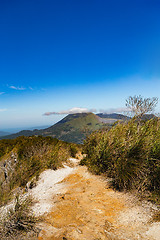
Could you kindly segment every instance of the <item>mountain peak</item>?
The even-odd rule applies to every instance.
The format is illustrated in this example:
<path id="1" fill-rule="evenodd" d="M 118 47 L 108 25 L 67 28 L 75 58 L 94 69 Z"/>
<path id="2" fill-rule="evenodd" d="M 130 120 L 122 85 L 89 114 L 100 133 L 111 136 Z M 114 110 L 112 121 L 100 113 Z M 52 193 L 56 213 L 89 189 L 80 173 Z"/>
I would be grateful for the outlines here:
<path id="1" fill-rule="evenodd" d="M 47 128 L 39 130 L 24 130 L 15 134 L 9 135 L 2 138 L 15 138 L 19 136 L 30 136 L 35 135 L 50 136 L 54 138 L 57 138 L 64 141 L 78 143 L 82 143 L 86 136 L 92 132 L 98 130 L 103 127 L 112 125 L 115 122 L 119 119 L 122 121 L 127 118 L 123 115 L 114 113 L 115 114 L 102 114 L 102 113 L 95 115 L 94 113 L 90 112 L 85 112 L 83 113 L 76 113 L 70 114 L 65 117 L 61 120 L 55 124 Z"/>

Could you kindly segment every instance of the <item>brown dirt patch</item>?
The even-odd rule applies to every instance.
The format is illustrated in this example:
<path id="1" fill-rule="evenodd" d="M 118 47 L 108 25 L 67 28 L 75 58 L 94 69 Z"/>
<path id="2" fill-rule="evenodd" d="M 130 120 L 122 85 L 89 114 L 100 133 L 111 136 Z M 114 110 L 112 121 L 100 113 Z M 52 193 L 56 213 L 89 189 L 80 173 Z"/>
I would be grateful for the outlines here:
<path id="1" fill-rule="evenodd" d="M 68 187 L 67 192 L 61 195 L 55 196 L 53 200 L 55 204 L 52 212 L 47 215 L 45 219 L 47 223 L 55 228 L 60 230 L 60 239 L 64 237 L 67 239 L 98 239 L 111 239 L 111 236 L 107 236 L 109 231 L 109 235 L 116 235 L 112 233 L 113 228 L 113 224 L 116 216 L 118 212 L 125 208 L 125 202 L 122 196 L 110 189 L 105 181 L 96 176 L 90 175 L 87 171 L 85 167 L 79 167 L 75 172 L 64 179 L 63 182 L 67 183 Z M 44 237 L 41 233 L 41 239 L 49 239 L 53 239 L 53 235 L 48 238 Z M 58 234 L 55 232 L 54 237 Z"/>
<path id="2" fill-rule="evenodd" d="M 74 172 L 66 177 L 62 182 L 66 185 L 65 193 L 53 196 L 53 207 L 51 212 L 46 215 L 39 238 L 39 240 L 84 240 L 152 240 L 158 240 L 160 235 L 160 224 L 156 225 L 153 223 L 152 218 L 153 205 L 148 203 L 140 203 L 133 195 L 114 191 L 114 190 L 110 188 L 107 182 L 104 178 L 90 174 L 85 166 L 81 167 L 80 166 L 75 168 Z"/>

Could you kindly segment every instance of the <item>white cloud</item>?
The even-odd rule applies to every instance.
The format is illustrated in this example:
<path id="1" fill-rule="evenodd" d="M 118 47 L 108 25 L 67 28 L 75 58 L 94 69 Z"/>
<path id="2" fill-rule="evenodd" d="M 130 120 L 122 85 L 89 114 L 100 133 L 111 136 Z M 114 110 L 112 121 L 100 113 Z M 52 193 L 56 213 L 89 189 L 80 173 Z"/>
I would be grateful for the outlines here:
<path id="1" fill-rule="evenodd" d="M 47 112 L 43 114 L 46 116 L 53 115 L 68 114 L 83 113 L 92 112 L 96 112 L 96 109 L 91 109 L 83 108 L 75 107 L 68 110 L 65 110 L 57 112 Z"/>
<path id="2" fill-rule="evenodd" d="M 25 90 L 27 88 L 22 87 L 10 86 L 9 88 L 16 90 Z"/>
<path id="3" fill-rule="evenodd" d="M 111 108 L 109 109 L 105 109 L 107 110 L 101 109 L 98 111 L 101 113 L 105 113 L 103 114 L 107 113 L 105 114 L 118 113 L 125 113 L 130 111 L 130 109 L 126 108 Z"/>
<path id="4" fill-rule="evenodd" d="M 131 109 L 129 109 L 125 107 L 117 108 L 103 109 L 99 109 L 99 111 L 98 111 L 95 109 L 91 109 L 83 108 L 75 107 L 68 110 L 65 110 L 57 112 L 47 112 L 42 115 L 48 116 L 53 115 L 73 114 L 78 113 L 83 113 L 92 112 L 96 113 L 97 112 L 107 114 L 116 113 L 120 113 L 125 114 L 131 111 L 129 110 Z"/>
<path id="5" fill-rule="evenodd" d="M 28 89 L 33 91 L 34 90 L 30 85 L 28 88 L 16 86 L 13 85 L 9 86 L 7 85 L 10 89 L 19 90 L 21 91 L 26 90 Z"/>
<path id="6" fill-rule="evenodd" d="M 1 112 L 7 111 L 7 109 L 0 109 L 0 113 Z"/>

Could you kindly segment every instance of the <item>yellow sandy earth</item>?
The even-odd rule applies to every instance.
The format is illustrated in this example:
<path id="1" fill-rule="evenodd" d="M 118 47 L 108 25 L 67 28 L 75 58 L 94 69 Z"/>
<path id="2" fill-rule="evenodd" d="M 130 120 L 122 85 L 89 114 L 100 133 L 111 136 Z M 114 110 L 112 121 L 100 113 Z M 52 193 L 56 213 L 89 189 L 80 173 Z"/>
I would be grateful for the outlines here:
<path id="1" fill-rule="evenodd" d="M 67 190 L 65 194 L 61 194 L 53 197 L 53 207 L 52 211 L 45 217 L 45 221 L 44 230 L 42 230 L 38 239 L 49 239 L 58 240 L 62 239 L 72 240 L 89 239 L 87 240 L 114 239 L 120 239 L 116 233 L 117 225 L 114 225 L 118 212 L 125 208 L 125 200 L 124 195 L 114 191 L 108 187 L 107 182 L 102 180 L 100 177 L 92 175 L 88 173 L 86 167 L 78 167 L 73 173 L 63 180 L 67 185 Z"/>

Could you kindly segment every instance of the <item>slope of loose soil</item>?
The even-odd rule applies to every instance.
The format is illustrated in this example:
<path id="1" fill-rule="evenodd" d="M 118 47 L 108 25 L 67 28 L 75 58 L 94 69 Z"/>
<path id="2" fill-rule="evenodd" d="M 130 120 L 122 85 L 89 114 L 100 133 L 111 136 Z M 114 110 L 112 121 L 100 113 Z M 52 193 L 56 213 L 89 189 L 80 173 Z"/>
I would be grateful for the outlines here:
<path id="1" fill-rule="evenodd" d="M 136 198 L 129 194 L 116 192 L 110 188 L 108 182 L 100 177 L 92 175 L 87 171 L 86 167 L 74 167 L 70 174 L 66 174 L 66 177 L 59 183 L 62 187 L 57 193 L 50 194 L 48 200 L 51 205 L 52 202 L 52 209 L 50 208 L 44 216 L 44 221 L 38 225 L 42 229 L 38 238 L 39 240 L 46 239 L 58 240 L 62 239 L 73 240 L 101 240 L 105 239 L 114 240 L 136 240 L 140 239 L 147 240 L 160 240 L 160 222 L 152 222 L 152 216 L 157 210 L 155 206 L 149 203 L 140 203 Z M 47 195 L 46 200 L 47 202 Z"/>

